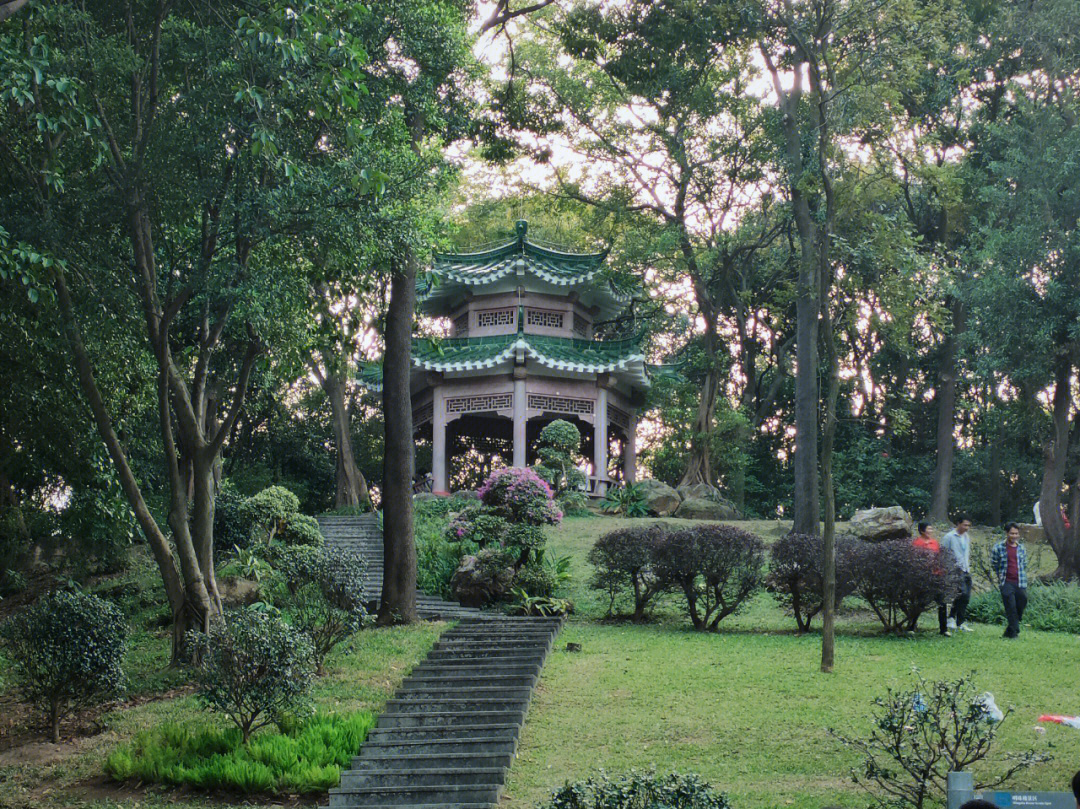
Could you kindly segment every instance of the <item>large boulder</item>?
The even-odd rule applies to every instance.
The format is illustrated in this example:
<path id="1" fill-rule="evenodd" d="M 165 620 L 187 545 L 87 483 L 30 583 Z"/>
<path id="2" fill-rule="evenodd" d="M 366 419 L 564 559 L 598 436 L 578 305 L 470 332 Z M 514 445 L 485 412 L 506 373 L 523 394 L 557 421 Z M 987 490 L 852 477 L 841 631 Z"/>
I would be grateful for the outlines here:
<path id="1" fill-rule="evenodd" d="M 872 541 L 880 541 L 909 538 L 912 534 L 913 524 L 912 518 L 899 506 L 874 508 L 856 511 L 849 524 L 851 532 L 863 540 Z"/>
<path id="2" fill-rule="evenodd" d="M 637 484 L 638 489 L 642 492 L 646 506 L 650 513 L 656 516 L 664 517 L 672 515 L 679 506 L 681 499 L 677 491 L 669 485 L 654 479 L 644 479 Z"/>
<path id="3" fill-rule="evenodd" d="M 716 500 L 699 497 L 692 497 L 682 501 L 674 515 L 676 518 L 714 520 L 728 520 L 739 519 L 740 515 L 734 505 L 724 499 Z"/>
<path id="4" fill-rule="evenodd" d="M 455 600 L 467 607 L 481 607 L 508 597 L 514 580 L 514 567 L 492 563 L 495 557 L 491 552 L 482 550 L 479 555 L 470 555 L 463 557 L 451 580 L 451 591 Z"/>
<path id="5" fill-rule="evenodd" d="M 683 484 L 677 487 L 677 492 L 682 500 L 695 499 L 701 499 L 710 500 L 718 502 L 724 501 L 722 494 L 718 488 L 706 483 L 697 483 L 695 484 Z"/>

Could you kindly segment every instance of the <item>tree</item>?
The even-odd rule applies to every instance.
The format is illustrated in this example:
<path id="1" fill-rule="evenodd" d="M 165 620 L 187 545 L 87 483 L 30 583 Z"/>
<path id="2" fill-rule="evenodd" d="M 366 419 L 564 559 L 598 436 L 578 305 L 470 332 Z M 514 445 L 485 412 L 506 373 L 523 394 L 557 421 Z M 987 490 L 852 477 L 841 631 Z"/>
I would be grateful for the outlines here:
<path id="1" fill-rule="evenodd" d="M 8 195 L 18 270 L 54 293 L 84 397 L 163 578 L 174 621 L 174 659 L 180 655 L 188 628 L 207 629 L 221 608 L 213 567 L 213 520 L 216 473 L 223 445 L 238 420 L 253 369 L 270 347 L 295 339 L 306 284 L 289 259 L 287 234 L 317 212 L 344 169 L 359 177 L 358 167 L 341 165 L 313 144 L 361 138 L 352 113 L 364 88 L 360 66 L 366 55 L 355 34 L 369 13 L 352 2 L 321 4 L 298 15 L 290 4 L 272 3 L 252 13 L 245 4 L 189 4 L 182 7 L 146 0 L 142 2 L 36 5 L 0 33 L 0 62 L 5 85 L 0 155 L 13 192 Z M 152 379 L 158 417 L 158 446 L 168 484 L 167 535 L 145 494 L 100 375 L 103 359 L 94 340 L 103 305 L 130 324 L 106 349 Z"/>

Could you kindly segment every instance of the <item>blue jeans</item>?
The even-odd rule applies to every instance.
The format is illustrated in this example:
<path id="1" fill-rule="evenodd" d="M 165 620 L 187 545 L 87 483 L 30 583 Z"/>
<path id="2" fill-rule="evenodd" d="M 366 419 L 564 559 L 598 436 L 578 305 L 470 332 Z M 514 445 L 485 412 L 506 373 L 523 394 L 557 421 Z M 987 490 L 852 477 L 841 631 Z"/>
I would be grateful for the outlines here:
<path id="1" fill-rule="evenodd" d="M 1020 624 L 1027 602 L 1027 595 L 1026 588 L 1021 588 L 1012 582 L 1005 582 L 1000 589 L 1002 599 L 1007 621 L 1007 625 L 1004 637 L 1015 638 L 1019 635 Z"/>

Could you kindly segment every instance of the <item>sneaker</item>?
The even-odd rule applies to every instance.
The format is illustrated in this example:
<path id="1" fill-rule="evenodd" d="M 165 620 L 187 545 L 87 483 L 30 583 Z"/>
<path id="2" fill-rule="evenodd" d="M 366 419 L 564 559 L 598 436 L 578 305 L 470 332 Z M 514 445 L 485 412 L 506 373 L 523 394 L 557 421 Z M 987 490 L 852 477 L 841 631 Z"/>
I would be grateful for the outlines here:
<path id="1" fill-rule="evenodd" d="M 950 617 L 947 621 L 947 630 L 955 630 L 958 628 L 955 619 Z"/>
<path id="2" fill-rule="evenodd" d="M 951 637 L 952 635 L 951 631 L 946 630 L 946 631 L 940 634 L 944 637 Z"/>
<path id="3" fill-rule="evenodd" d="M 974 632 L 973 628 L 971 627 L 965 622 L 957 627 L 961 630 L 965 632 Z"/>

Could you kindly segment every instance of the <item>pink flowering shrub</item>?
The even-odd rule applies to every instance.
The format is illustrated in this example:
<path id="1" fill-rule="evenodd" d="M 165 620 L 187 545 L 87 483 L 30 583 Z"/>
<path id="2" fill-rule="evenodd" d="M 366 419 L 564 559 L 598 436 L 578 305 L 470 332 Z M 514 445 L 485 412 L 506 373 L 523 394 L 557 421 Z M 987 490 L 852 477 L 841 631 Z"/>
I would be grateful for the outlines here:
<path id="1" fill-rule="evenodd" d="M 479 492 L 482 502 L 496 514 L 511 523 L 533 525 L 558 524 L 562 519 L 562 513 L 554 501 L 554 494 L 549 484 L 530 468 L 504 467 L 492 473 L 484 483 Z"/>

